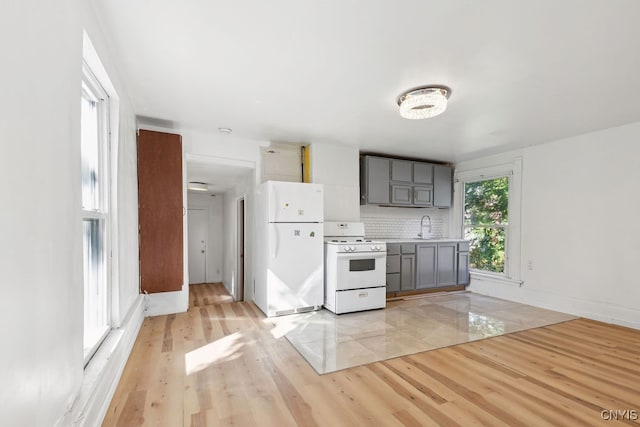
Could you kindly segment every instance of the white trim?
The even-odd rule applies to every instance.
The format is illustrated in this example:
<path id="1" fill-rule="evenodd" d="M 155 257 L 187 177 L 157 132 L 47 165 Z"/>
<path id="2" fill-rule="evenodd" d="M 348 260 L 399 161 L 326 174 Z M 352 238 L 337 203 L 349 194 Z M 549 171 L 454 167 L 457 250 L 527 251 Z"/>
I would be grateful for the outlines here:
<path id="1" fill-rule="evenodd" d="M 624 307 L 594 299 L 563 295 L 554 292 L 528 288 L 527 286 L 499 286 L 504 283 L 490 280 L 473 280 L 466 290 L 476 293 L 556 311 L 636 329 L 640 330 L 640 310 Z"/>
<path id="2" fill-rule="evenodd" d="M 505 176 L 509 176 L 509 189 L 507 241 L 505 245 L 505 275 L 499 275 L 488 274 L 492 277 L 500 278 L 507 282 L 512 281 L 519 284 L 521 276 L 521 216 L 522 194 L 522 157 L 518 156 L 507 162 L 502 161 L 494 165 L 465 169 L 456 167 L 454 175 L 454 196 L 450 230 L 453 237 L 464 237 L 463 233 L 464 225 L 463 220 L 464 198 L 463 184 L 470 182 L 492 179 Z M 475 274 L 487 274 L 483 273 L 476 272 Z"/>
<path id="3" fill-rule="evenodd" d="M 486 272 L 478 270 L 472 270 L 470 273 L 471 280 L 477 280 L 487 282 L 493 282 L 495 283 L 519 287 L 522 286 L 524 282 L 520 280 L 515 280 L 511 278 L 501 274 L 493 274 Z"/>
<path id="4" fill-rule="evenodd" d="M 247 215 L 246 204 L 246 193 L 243 193 L 236 198 L 236 255 L 235 263 L 236 277 L 242 276 L 243 288 L 242 292 L 243 300 L 246 300 L 246 289 L 244 289 L 247 281 L 246 274 L 246 226 L 247 222 L 246 219 Z M 240 285 L 236 279 L 236 285 L 232 294 L 235 301 L 240 301 Z M 241 224 L 239 218 L 241 213 L 240 208 L 241 204 L 244 208 L 242 215 L 243 222 Z M 241 250 L 244 254 L 245 259 L 243 263 L 240 262 L 240 256 Z M 244 241 L 240 241 L 240 232 L 241 228 Z M 242 270 L 242 275 L 240 275 L 241 267 L 245 267 Z"/>
<path id="5" fill-rule="evenodd" d="M 80 391 L 74 401 L 64 414 L 54 425 L 58 426 L 97 426 L 101 425 L 112 399 L 143 322 L 144 318 L 143 296 L 139 295 L 120 327 L 112 330 L 100 347 L 85 370 Z"/>

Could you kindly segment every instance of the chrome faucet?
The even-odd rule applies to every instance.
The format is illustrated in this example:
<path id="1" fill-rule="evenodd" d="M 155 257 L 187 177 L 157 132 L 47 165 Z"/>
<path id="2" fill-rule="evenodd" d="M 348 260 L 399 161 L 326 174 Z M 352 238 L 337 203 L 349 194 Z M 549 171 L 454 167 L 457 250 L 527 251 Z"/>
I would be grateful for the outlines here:
<path id="1" fill-rule="evenodd" d="M 420 231 L 418 234 L 418 236 L 422 239 L 424 236 L 423 230 L 424 224 L 423 226 L 424 220 L 426 217 L 429 221 L 428 226 L 428 233 L 431 233 L 432 229 L 431 219 L 430 216 L 426 215 L 423 215 L 421 219 L 420 226 Z"/>

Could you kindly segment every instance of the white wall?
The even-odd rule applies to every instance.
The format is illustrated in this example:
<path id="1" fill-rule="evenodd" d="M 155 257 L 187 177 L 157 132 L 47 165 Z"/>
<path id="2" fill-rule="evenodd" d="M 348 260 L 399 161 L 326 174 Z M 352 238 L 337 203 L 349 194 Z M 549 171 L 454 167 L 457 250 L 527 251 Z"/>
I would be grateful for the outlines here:
<path id="1" fill-rule="evenodd" d="M 348 146 L 319 143 L 312 143 L 311 148 L 311 179 L 312 183 L 324 184 L 324 221 L 360 221 L 359 188 L 359 152 L 357 148 Z"/>
<path id="2" fill-rule="evenodd" d="M 637 160 L 640 156 L 640 123 L 624 126 L 565 139 L 503 155 L 523 158 L 522 189 L 521 277 L 524 283 L 520 287 L 472 279 L 470 290 L 613 323 L 640 328 L 640 289 L 636 264 L 640 256 L 640 234 L 636 226 L 640 204 L 640 199 L 636 196 L 640 175 Z M 456 168 L 462 170 L 497 160 L 489 158 L 459 164 Z"/>
<path id="3" fill-rule="evenodd" d="M 202 209 L 206 211 L 207 225 L 207 238 L 205 280 L 208 283 L 222 282 L 222 272 L 223 268 L 222 264 L 223 250 L 223 196 L 214 196 L 210 194 L 201 194 L 190 192 L 188 194 L 188 209 Z"/>
<path id="4" fill-rule="evenodd" d="M 239 247 L 238 236 L 238 201 L 240 197 L 245 197 L 245 255 L 244 300 L 250 301 L 253 297 L 254 267 L 254 261 L 260 248 L 254 237 L 255 223 L 255 188 L 256 174 L 255 170 L 249 170 L 237 183 L 234 189 L 224 194 L 223 199 L 223 244 L 224 248 L 223 259 L 223 283 L 228 292 L 236 298 L 238 294 L 238 251 Z"/>
<path id="5" fill-rule="evenodd" d="M 124 88 L 119 81 L 101 41 L 101 36 L 86 3 L 75 0 L 65 0 L 53 3 L 26 0 L 19 2 L 5 2 L 0 13 L 0 47 L 3 54 L 2 78 L 0 82 L 0 131 L 3 136 L 0 159 L 0 193 L 2 197 L 0 216 L 0 268 L 3 294 L 0 300 L 0 321 L 4 325 L 3 344 L 4 351 L 0 352 L 0 402 L 0 425 L 53 425 L 60 422 L 87 382 L 83 359 L 83 296 L 80 155 L 80 97 L 83 27 L 89 32 L 121 98 L 120 121 L 124 128 L 120 135 L 118 174 L 119 205 L 117 262 L 116 323 L 125 324 L 137 299 L 137 233 L 129 234 L 137 223 L 135 194 L 135 144 L 131 145 L 131 111 Z M 100 376 L 110 388 L 121 366 L 113 366 L 106 376 Z M 32 204 L 35 196 L 39 204 Z"/>

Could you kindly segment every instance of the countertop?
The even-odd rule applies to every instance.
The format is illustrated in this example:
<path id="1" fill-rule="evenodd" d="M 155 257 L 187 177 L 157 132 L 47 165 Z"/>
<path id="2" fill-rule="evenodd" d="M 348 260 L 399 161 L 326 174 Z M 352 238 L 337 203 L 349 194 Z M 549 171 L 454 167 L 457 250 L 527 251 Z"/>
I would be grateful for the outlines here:
<path id="1" fill-rule="evenodd" d="M 424 239 L 414 238 L 416 239 L 404 238 L 396 238 L 392 239 L 384 238 L 373 238 L 371 239 L 387 243 L 431 243 L 454 242 L 462 242 L 467 241 L 466 239 L 456 238 L 442 238 Z"/>

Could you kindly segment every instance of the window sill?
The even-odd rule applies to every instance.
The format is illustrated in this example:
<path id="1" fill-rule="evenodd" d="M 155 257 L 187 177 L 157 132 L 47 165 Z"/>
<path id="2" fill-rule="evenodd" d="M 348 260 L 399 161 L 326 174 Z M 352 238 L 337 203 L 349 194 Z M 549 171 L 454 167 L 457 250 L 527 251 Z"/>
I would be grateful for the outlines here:
<path id="1" fill-rule="evenodd" d="M 482 281 L 488 281 L 492 282 L 506 285 L 510 286 L 521 287 L 524 282 L 521 280 L 517 280 L 501 275 L 477 271 L 471 271 L 470 273 L 471 279 Z"/>

